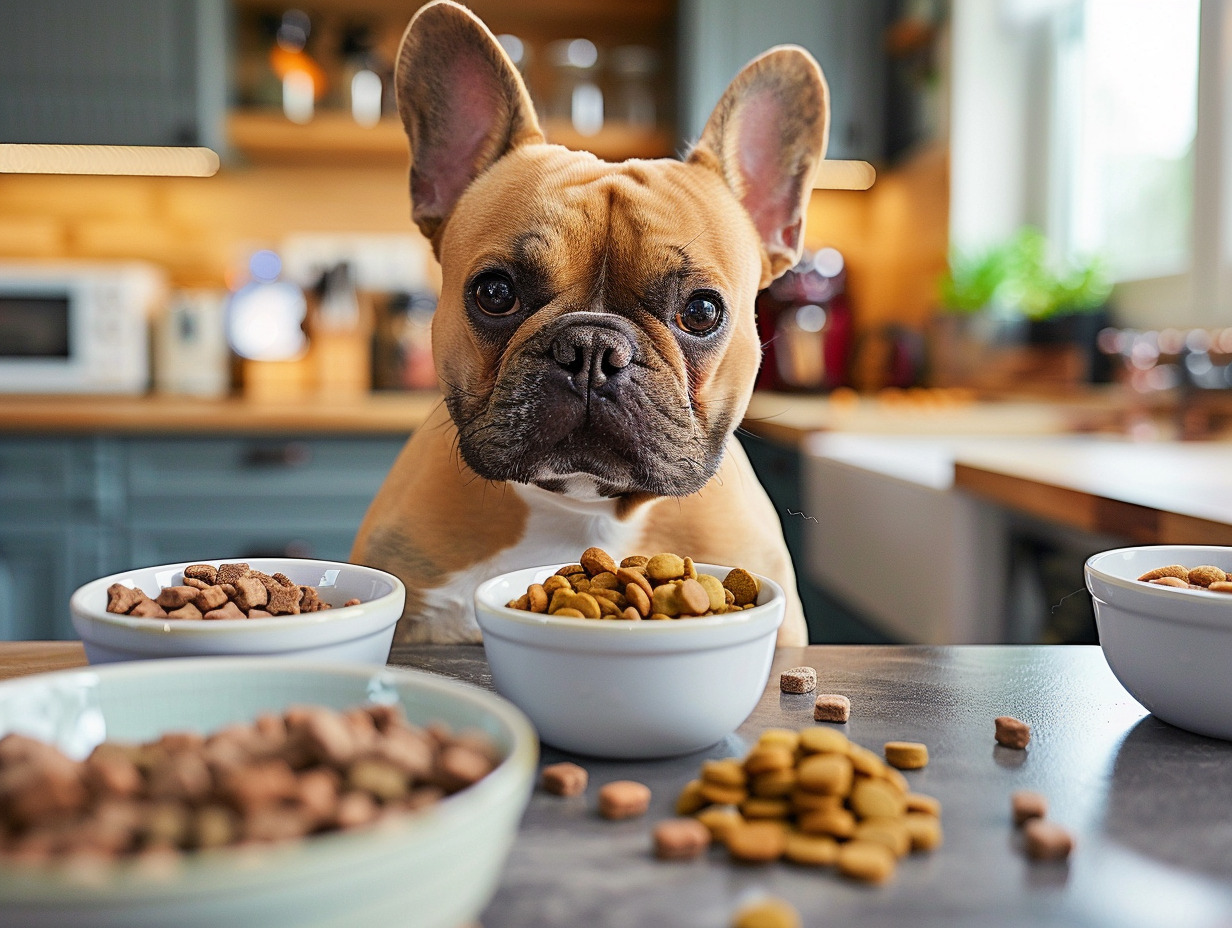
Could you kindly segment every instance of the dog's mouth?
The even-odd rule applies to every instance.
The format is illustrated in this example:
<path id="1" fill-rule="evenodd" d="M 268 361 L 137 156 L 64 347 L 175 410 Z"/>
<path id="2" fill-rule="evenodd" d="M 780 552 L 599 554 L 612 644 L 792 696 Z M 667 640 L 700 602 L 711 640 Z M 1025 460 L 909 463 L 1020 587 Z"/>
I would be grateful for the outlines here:
<path id="1" fill-rule="evenodd" d="M 637 340 L 640 336 L 628 326 L 571 326 L 570 339 L 565 342 L 549 333 L 528 343 L 504 369 L 487 398 L 454 392 L 445 397 L 459 433 L 459 450 L 467 465 L 484 479 L 536 485 L 557 492 L 574 492 L 579 486 L 598 496 L 617 497 L 638 494 L 681 497 L 699 491 L 719 468 L 731 417 L 715 421 L 699 415 L 680 376 Z"/>

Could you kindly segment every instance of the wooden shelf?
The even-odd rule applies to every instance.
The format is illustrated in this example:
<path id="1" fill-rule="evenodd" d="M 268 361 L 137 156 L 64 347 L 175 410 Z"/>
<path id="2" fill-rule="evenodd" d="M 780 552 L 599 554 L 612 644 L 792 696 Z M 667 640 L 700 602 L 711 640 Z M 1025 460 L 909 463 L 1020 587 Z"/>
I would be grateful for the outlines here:
<path id="1" fill-rule="evenodd" d="M 361 127 L 345 112 L 319 111 L 309 123 L 297 124 L 288 120 L 277 110 L 233 110 L 227 117 L 227 132 L 230 146 L 248 162 L 262 164 L 344 164 L 365 163 L 408 164 L 407 142 L 400 121 L 395 118 L 386 118 L 373 127 Z M 673 155 L 673 141 L 668 132 L 610 124 L 594 136 L 582 136 L 565 124 L 548 121 L 543 125 L 549 141 L 574 149 L 591 151 L 601 158 L 616 161 L 632 158 L 653 158 Z"/>

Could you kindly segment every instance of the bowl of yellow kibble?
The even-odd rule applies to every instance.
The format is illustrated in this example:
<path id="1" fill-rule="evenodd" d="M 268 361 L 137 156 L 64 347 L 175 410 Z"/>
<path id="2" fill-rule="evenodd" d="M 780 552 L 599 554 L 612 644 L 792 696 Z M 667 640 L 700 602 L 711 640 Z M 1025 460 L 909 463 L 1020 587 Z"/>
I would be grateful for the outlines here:
<path id="1" fill-rule="evenodd" d="M 496 689 L 526 712 L 547 744 L 581 754 L 624 759 L 676 756 L 708 747 L 734 731 L 751 714 L 767 684 L 777 633 L 785 613 L 785 595 L 778 583 L 739 567 L 698 563 L 674 553 L 628 556 L 618 561 L 598 548 L 588 548 L 576 562 L 511 571 L 480 584 L 475 595 L 476 614 Z"/>
<path id="2" fill-rule="evenodd" d="M 1114 675 L 1142 705 L 1163 721 L 1200 734 L 1232 741 L 1232 717 L 1226 709 L 1232 702 L 1232 679 L 1226 672 L 1232 656 L 1232 547 L 1204 545 L 1154 545 L 1121 548 L 1102 552 L 1086 560 L 1085 581 L 1092 598 L 1101 648 Z"/>

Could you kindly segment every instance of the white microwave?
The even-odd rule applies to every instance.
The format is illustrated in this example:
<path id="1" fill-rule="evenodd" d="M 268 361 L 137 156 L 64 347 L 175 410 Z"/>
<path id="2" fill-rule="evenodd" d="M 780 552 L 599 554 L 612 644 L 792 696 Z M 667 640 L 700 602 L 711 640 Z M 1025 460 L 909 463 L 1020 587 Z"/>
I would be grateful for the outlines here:
<path id="1" fill-rule="evenodd" d="M 136 263 L 53 263 L 43 264 L 0 262 L 0 393 L 99 393 L 132 394 L 146 392 L 150 383 L 149 331 L 151 319 L 167 296 L 163 272 L 153 266 Z"/>

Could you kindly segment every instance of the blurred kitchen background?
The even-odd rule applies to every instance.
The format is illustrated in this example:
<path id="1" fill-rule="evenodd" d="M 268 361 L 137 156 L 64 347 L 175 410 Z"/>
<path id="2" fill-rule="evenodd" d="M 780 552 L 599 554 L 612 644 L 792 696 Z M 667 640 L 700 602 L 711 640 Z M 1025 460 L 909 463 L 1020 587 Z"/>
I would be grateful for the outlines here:
<path id="1" fill-rule="evenodd" d="M 795 555 L 813 642 L 1095 641 L 1081 563 L 1087 554 L 1128 541 L 1232 543 L 1232 79 L 1232 3 L 1206 0 L 475 0 L 473 4 L 523 72 L 550 140 L 614 160 L 681 155 L 740 66 L 774 43 L 808 46 L 827 74 L 833 105 L 829 158 L 869 160 L 879 174 L 871 191 L 816 190 L 811 201 L 804 260 L 757 300 L 766 356 L 741 438 L 775 501 Z M 78 583 L 131 565 L 279 553 L 345 558 L 358 522 L 399 448 L 436 398 L 430 342 L 438 269 L 409 218 L 406 147 L 391 88 L 394 54 L 415 0 L 6 0 L 0 4 L 0 142 L 209 146 L 223 165 L 211 178 L 0 174 L 0 638 L 73 637 L 66 600 Z"/>

